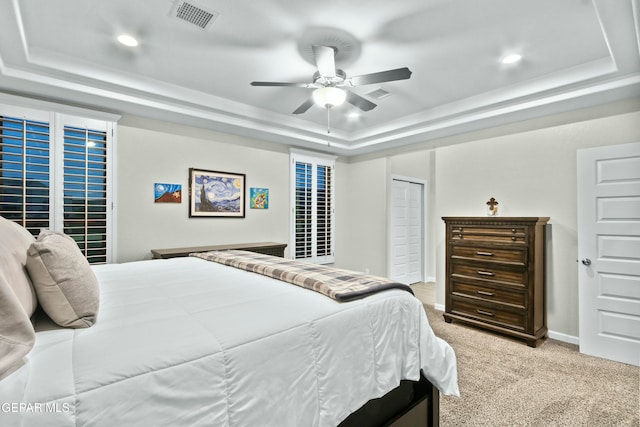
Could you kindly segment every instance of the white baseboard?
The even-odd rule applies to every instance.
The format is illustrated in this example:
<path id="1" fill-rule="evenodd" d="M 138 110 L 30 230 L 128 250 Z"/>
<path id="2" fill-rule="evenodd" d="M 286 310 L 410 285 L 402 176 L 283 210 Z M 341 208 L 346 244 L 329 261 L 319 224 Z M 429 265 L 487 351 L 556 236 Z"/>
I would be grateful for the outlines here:
<path id="1" fill-rule="evenodd" d="M 580 342 L 579 337 L 569 335 L 549 330 L 548 333 L 548 338 L 568 343 L 570 344 L 579 345 Z"/>
<path id="2" fill-rule="evenodd" d="M 575 345 L 579 345 L 579 337 L 569 335 L 549 330 L 548 333 L 548 338 L 552 339 Z M 439 311 L 444 311 L 446 305 L 434 303 L 434 308 Z"/>

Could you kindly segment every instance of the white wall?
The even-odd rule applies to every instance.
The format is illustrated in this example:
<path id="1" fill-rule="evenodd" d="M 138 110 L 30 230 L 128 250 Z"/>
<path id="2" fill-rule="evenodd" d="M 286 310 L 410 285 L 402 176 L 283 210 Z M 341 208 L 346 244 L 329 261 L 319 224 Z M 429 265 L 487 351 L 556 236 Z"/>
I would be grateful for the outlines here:
<path id="1" fill-rule="evenodd" d="M 118 126 L 117 169 L 117 262 L 122 262 L 151 258 L 150 249 L 234 243 L 272 241 L 289 244 L 289 155 L 286 147 L 274 147 L 264 143 L 212 132 L 129 117 Z M 189 218 L 188 201 L 189 167 L 246 174 L 247 198 L 250 186 L 269 188 L 269 210 L 253 210 L 246 207 L 246 218 Z M 183 200 L 181 204 L 154 204 L 154 186 L 156 182 L 182 184 Z M 269 150 L 257 148 L 263 143 Z"/>
<path id="2" fill-rule="evenodd" d="M 413 178 L 427 182 L 427 212 L 425 216 L 433 215 L 433 204 L 430 199 L 435 190 L 431 176 L 434 158 L 432 150 L 404 154 L 370 159 L 346 163 L 340 162 L 343 166 L 337 176 L 337 202 L 336 219 L 337 223 L 336 266 L 359 271 L 369 270 L 371 274 L 388 276 L 389 249 L 387 244 L 389 237 L 389 221 L 388 214 L 391 180 L 394 175 Z M 431 222 L 426 222 L 427 236 L 427 247 L 425 253 L 425 262 L 428 276 L 435 277 L 435 245 L 430 237 L 433 233 Z"/>
<path id="3" fill-rule="evenodd" d="M 440 148 L 422 148 L 410 153 L 372 156 L 336 162 L 336 266 L 386 276 L 388 256 L 388 188 L 391 175 L 411 176 L 427 181 L 429 189 L 427 236 L 427 268 L 437 279 L 437 303 L 444 304 L 444 226 L 440 217 L 457 215 L 480 216 L 485 214 L 485 202 L 492 196 L 500 202 L 500 214 L 504 216 L 549 216 L 551 225 L 548 249 L 547 300 L 548 325 L 551 331 L 569 337 L 578 336 L 577 284 L 576 149 L 640 141 L 640 111 L 563 124 L 556 124 L 556 117 L 549 118 L 547 127 L 538 120 L 538 129 L 476 139 Z M 142 120 L 125 120 L 119 125 L 117 167 L 118 171 L 117 199 L 118 207 L 118 258 L 119 262 L 149 258 L 149 249 L 235 242 L 270 241 L 289 243 L 289 155 L 286 147 L 222 134 Z M 153 203 L 153 184 L 157 182 L 180 183 L 186 193 L 189 167 L 245 173 L 248 186 L 270 188 L 270 209 L 265 211 L 248 210 L 246 219 L 188 218 L 187 194 L 180 205 Z"/>
<path id="4" fill-rule="evenodd" d="M 372 274 L 386 276 L 387 233 L 387 214 L 386 209 L 387 193 L 386 172 L 386 159 L 375 159 L 370 161 L 348 164 L 341 162 L 337 162 L 336 182 L 336 267 L 350 269 L 363 272 L 367 270 Z"/>
<path id="5" fill-rule="evenodd" d="M 435 152 L 432 150 L 423 150 L 415 152 L 390 156 L 387 158 L 388 166 L 388 182 L 394 176 L 401 176 L 421 180 L 426 182 L 425 189 L 426 204 L 425 221 L 425 236 L 426 234 L 424 253 L 424 259 L 426 274 L 425 280 L 435 280 L 435 241 L 433 237 L 435 234 L 434 221 L 428 220 L 435 215 L 435 205 L 434 201 L 435 187 L 435 181 L 433 178 L 435 170 Z M 388 207 L 390 203 L 388 200 Z"/>
<path id="6" fill-rule="evenodd" d="M 344 180 L 338 180 L 338 191 L 343 194 L 338 200 L 338 223 L 343 226 L 338 230 L 337 258 L 341 267 L 360 269 L 373 261 L 385 265 L 374 270 L 376 274 L 386 275 L 387 239 L 388 232 L 386 195 L 390 176 L 395 175 L 411 176 L 427 180 L 430 191 L 427 232 L 427 267 L 436 276 L 438 304 L 444 305 L 444 226 L 441 216 L 485 216 L 486 200 L 493 196 L 499 201 L 501 216 L 550 216 L 547 264 L 547 305 L 548 327 L 559 338 L 571 341 L 578 335 L 577 220 L 576 149 L 640 141 L 640 111 L 556 125 L 556 117 L 549 117 L 547 128 L 542 120 L 536 121 L 539 129 L 512 133 L 500 136 L 482 138 L 439 148 L 418 150 L 410 153 L 352 159 Z"/>
<path id="7" fill-rule="evenodd" d="M 640 141 L 640 112 L 636 112 L 498 137 L 436 149 L 436 215 L 438 219 L 443 216 L 485 216 L 486 200 L 492 197 L 498 199 L 500 216 L 549 216 L 551 224 L 547 248 L 547 317 L 549 330 L 572 337 L 578 337 L 578 324 L 577 205 L 576 149 Z M 445 261 L 444 230 L 443 226 L 438 228 L 437 241 L 437 303 L 444 304 L 444 267 Z"/>

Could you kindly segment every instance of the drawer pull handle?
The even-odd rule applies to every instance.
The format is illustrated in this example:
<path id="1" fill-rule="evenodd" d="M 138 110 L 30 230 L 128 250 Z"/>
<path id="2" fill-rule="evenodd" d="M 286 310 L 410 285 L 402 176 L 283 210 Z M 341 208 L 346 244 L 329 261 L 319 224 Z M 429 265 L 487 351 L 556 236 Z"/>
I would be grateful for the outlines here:
<path id="1" fill-rule="evenodd" d="M 515 241 L 516 239 L 515 235 L 514 237 L 513 235 L 511 238 L 512 241 Z"/>
<path id="2" fill-rule="evenodd" d="M 486 271 L 480 271 L 480 270 L 476 272 L 478 275 L 489 276 L 495 276 L 495 273 Z"/>
<path id="3" fill-rule="evenodd" d="M 494 256 L 494 254 L 490 252 L 486 252 L 478 251 L 477 250 L 476 255 L 483 256 Z"/>
<path id="4" fill-rule="evenodd" d="M 480 290 L 477 290 L 477 293 L 481 295 L 488 296 L 494 297 L 492 296 L 496 295 L 494 293 Z"/>
<path id="5" fill-rule="evenodd" d="M 511 229 L 512 233 L 516 233 L 516 229 L 512 229 L 512 231 Z"/>
<path id="6" fill-rule="evenodd" d="M 494 316 L 494 313 L 478 309 L 475 311 L 479 314 L 487 316 Z"/>

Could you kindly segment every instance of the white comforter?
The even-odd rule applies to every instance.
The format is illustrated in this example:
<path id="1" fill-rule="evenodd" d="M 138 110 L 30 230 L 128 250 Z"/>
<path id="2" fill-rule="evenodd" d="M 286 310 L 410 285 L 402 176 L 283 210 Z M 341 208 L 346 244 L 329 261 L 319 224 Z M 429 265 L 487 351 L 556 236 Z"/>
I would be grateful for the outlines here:
<path id="1" fill-rule="evenodd" d="M 97 323 L 89 329 L 40 331 L 27 363 L 0 383 L 0 426 L 334 426 L 370 399 L 380 397 L 398 385 L 401 379 L 418 380 L 421 368 L 427 378 L 445 394 L 458 395 L 456 365 L 453 349 L 433 334 L 420 302 L 406 291 L 392 290 L 349 303 L 337 303 L 323 295 L 266 277 L 195 258 L 179 258 L 94 267 L 101 286 L 101 304 Z"/>

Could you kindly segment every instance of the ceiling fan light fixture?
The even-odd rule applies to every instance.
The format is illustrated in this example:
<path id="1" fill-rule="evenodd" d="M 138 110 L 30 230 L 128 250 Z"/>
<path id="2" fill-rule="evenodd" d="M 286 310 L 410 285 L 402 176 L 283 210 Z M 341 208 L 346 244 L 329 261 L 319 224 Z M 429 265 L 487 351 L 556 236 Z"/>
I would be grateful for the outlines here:
<path id="1" fill-rule="evenodd" d="M 335 107 L 341 105 L 345 102 L 347 94 L 343 89 L 330 86 L 319 88 L 313 91 L 312 96 L 315 103 L 325 108 L 330 108 Z"/>

